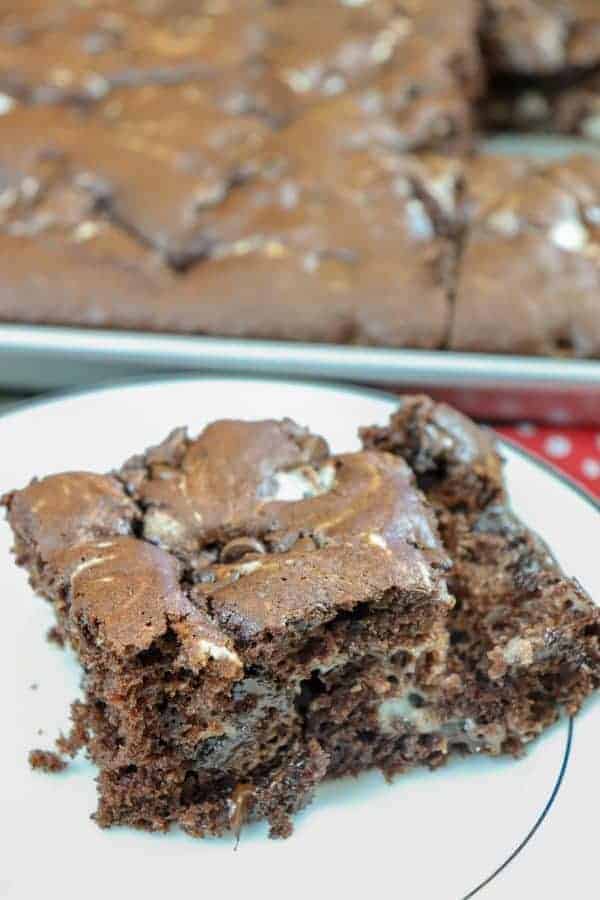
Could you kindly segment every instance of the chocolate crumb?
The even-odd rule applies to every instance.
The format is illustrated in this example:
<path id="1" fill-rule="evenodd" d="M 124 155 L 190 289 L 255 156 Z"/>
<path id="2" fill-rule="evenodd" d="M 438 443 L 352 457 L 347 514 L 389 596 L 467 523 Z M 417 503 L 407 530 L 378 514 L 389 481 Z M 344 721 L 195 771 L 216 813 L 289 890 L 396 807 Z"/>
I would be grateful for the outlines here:
<path id="1" fill-rule="evenodd" d="M 48 643 L 54 644 L 60 648 L 63 648 L 65 644 L 64 636 L 61 630 L 57 626 L 52 626 L 48 631 L 46 637 Z"/>
<path id="2" fill-rule="evenodd" d="M 39 749 L 34 749 L 30 751 L 28 759 L 30 766 L 33 770 L 40 770 L 49 773 L 57 773 L 63 771 L 68 766 L 67 762 L 60 757 L 56 752 Z"/>

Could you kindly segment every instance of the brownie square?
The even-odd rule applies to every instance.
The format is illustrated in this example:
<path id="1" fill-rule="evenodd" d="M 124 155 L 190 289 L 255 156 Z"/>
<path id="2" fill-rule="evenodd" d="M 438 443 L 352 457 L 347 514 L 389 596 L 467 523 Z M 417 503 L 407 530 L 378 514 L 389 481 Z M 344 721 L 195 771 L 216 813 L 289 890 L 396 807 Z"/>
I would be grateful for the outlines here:
<path id="1" fill-rule="evenodd" d="M 512 0 L 489 0 L 482 29 L 482 45 L 490 77 L 487 94 L 481 105 L 484 127 L 522 132 L 540 131 L 578 134 L 595 141 L 599 138 L 600 84 L 598 77 L 598 66 L 600 62 L 600 9 L 594 0 L 558 0 L 552 3 L 532 2 L 519 3 Z"/>
<path id="2" fill-rule="evenodd" d="M 164 830 L 176 822 L 195 835 L 218 834 L 249 819 L 268 818 L 274 836 L 290 833 L 290 815 L 310 800 L 315 786 L 324 776 L 376 764 L 390 771 L 435 755 L 439 749 L 429 741 L 411 754 L 388 746 L 359 757 L 350 749 L 348 716 L 338 725 L 348 750 L 341 752 L 331 722 L 316 721 L 333 684 L 353 708 L 354 745 L 364 745 L 364 723 L 382 701 L 431 682 L 444 665 L 447 641 L 445 622 L 450 604 L 443 575 L 448 563 L 432 517 L 404 460 L 370 451 L 331 457 L 325 442 L 288 421 L 243 422 L 225 421 L 212 424 L 194 441 L 181 429 L 112 476 L 79 472 L 49 476 L 5 497 L 18 562 L 27 568 L 33 587 L 53 604 L 60 635 L 71 645 L 83 668 L 85 701 L 73 707 L 74 735 L 61 746 L 72 753 L 83 743 L 100 771 L 97 822 Z"/>
<path id="3" fill-rule="evenodd" d="M 456 283 L 454 311 L 449 343 L 450 349 L 593 357 L 600 354 L 600 260 L 597 215 L 600 193 L 596 164 L 592 157 L 575 157 L 567 161 L 550 165 L 515 164 L 512 172 L 505 166 L 495 170 L 493 159 L 477 163 L 474 178 L 466 168 L 467 227 Z"/>
<path id="4" fill-rule="evenodd" d="M 549 3 L 532 0 L 486 0 L 486 17 L 483 30 L 484 47 L 489 55 L 492 66 L 496 71 L 540 76 L 557 75 L 568 75 L 573 71 L 594 68 L 600 61 L 600 10 L 594 0 L 560 0 Z"/>
<path id="5" fill-rule="evenodd" d="M 4 256 L 11 261 L 1 285 L 0 316 L 5 320 L 264 338 L 438 348 L 447 342 L 450 308 L 449 261 L 454 252 L 406 193 L 386 205 L 386 194 L 396 196 L 392 172 L 375 198 L 347 181 L 348 165 L 336 166 L 337 156 L 384 149 L 395 154 L 414 148 L 462 149 L 471 143 L 472 99 L 480 93 L 482 80 L 476 33 L 479 5 L 473 0 L 457 2 L 451 22 L 441 26 L 434 1 L 400 9 L 384 0 L 364 4 L 249 1 L 238 5 L 157 3 L 142 11 L 108 1 L 84 8 L 68 0 L 49 5 L 36 2 L 0 14 L 0 113 L 4 135 L 0 152 L 0 239 Z M 281 187 L 284 204 L 263 199 Z"/>
<path id="6" fill-rule="evenodd" d="M 400 455 L 414 468 L 418 483 L 435 508 L 443 541 L 453 563 L 447 582 L 456 602 L 447 619 L 450 639 L 446 671 L 431 690 L 418 691 L 417 704 L 398 708 L 398 716 L 411 719 L 418 733 L 444 737 L 450 750 L 520 753 L 531 740 L 558 717 L 562 709 L 573 715 L 587 696 L 600 685 L 600 611 L 576 581 L 563 574 L 547 547 L 511 510 L 503 484 L 499 458 L 490 435 L 455 410 L 424 397 L 403 398 L 388 427 L 363 429 L 363 445 Z"/>
<path id="7" fill-rule="evenodd" d="M 42 145 L 32 145 L 20 164 L 8 146 L 4 152 L 13 159 L 11 188 L 14 198 L 4 211 L 4 232 L 0 237 L 6 264 L 0 292 L 0 318 L 9 321 L 19 318 L 30 321 L 248 337 L 435 348 L 445 344 L 450 324 L 451 271 L 455 254 L 452 244 L 440 231 L 396 158 L 347 149 L 338 159 L 338 175 L 316 174 L 312 153 L 296 151 L 294 143 L 282 138 L 268 146 L 254 176 L 202 211 L 185 228 L 185 247 L 205 247 L 205 258 L 183 275 L 160 263 L 155 254 L 98 209 L 87 185 L 70 177 L 61 156 L 46 161 Z"/>

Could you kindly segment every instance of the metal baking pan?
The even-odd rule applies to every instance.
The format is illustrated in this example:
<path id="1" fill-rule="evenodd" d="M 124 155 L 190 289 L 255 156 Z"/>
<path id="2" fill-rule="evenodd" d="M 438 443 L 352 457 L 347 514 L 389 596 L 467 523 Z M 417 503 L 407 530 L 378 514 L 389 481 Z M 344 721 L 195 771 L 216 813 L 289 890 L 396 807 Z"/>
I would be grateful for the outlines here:
<path id="1" fill-rule="evenodd" d="M 600 361 L 591 361 L 346 346 L 156 334 L 57 327 L 0 324 L 0 386 L 14 391 L 37 391 L 85 384 L 142 373 L 209 372 L 249 373 L 284 377 L 305 377 L 336 380 L 414 390 L 421 389 L 454 403 L 472 415 L 493 420 L 526 419 L 564 424 L 583 422 L 600 426 Z"/>

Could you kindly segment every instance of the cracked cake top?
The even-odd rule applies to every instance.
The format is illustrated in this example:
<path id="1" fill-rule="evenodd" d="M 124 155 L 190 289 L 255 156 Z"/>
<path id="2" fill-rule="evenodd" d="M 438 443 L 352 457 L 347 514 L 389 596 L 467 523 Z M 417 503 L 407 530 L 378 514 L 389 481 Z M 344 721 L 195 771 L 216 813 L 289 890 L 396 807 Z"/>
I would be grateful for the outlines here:
<path id="1" fill-rule="evenodd" d="M 239 677 L 244 660 L 265 659 L 282 645 L 300 647 L 312 630 L 367 603 L 374 609 L 412 607 L 420 618 L 443 618 L 450 603 L 442 576 L 447 562 L 432 516 L 405 462 L 391 455 L 369 451 L 331 456 L 325 441 L 288 420 L 253 422 L 225 420 L 209 425 L 195 440 L 182 429 L 175 430 L 163 443 L 132 459 L 114 476 L 77 472 L 51 475 L 3 498 L 17 539 L 16 553 L 34 561 L 44 592 L 61 598 L 68 622 L 76 620 L 89 639 L 118 656 L 132 657 L 171 630 L 178 637 L 183 655 L 193 669 L 213 664 L 227 677 Z"/>

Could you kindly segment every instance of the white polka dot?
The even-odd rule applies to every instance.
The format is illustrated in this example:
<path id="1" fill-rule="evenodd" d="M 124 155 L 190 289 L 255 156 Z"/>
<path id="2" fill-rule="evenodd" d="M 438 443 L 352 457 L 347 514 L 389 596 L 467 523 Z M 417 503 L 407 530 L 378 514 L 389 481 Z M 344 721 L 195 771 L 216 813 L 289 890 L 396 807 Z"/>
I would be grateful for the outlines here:
<path id="1" fill-rule="evenodd" d="M 522 435 L 528 437 L 534 436 L 537 432 L 537 427 L 533 423 L 527 422 L 523 422 L 516 427 L 517 432 Z"/>
<path id="2" fill-rule="evenodd" d="M 564 436 L 560 435 L 553 435 L 548 437 L 544 443 L 544 449 L 549 455 L 555 458 L 565 458 L 570 454 L 572 447 L 570 440 Z"/>
<path id="3" fill-rule="evenodd" d="M 600 461 L 592 458 L 585 458 L 582 463 L 581 468 L 582 472 L 587 479 L 600 479 Z"/>

